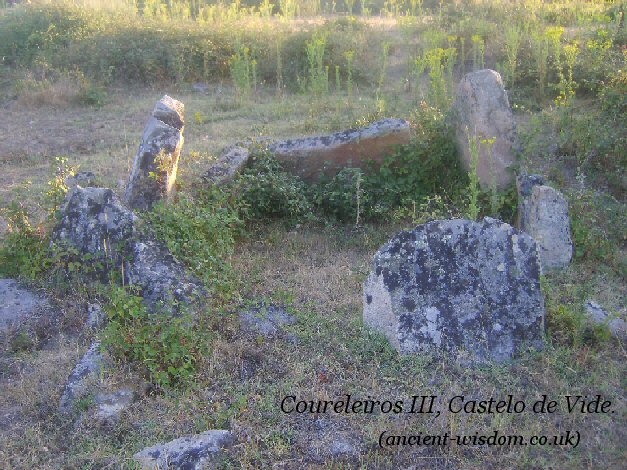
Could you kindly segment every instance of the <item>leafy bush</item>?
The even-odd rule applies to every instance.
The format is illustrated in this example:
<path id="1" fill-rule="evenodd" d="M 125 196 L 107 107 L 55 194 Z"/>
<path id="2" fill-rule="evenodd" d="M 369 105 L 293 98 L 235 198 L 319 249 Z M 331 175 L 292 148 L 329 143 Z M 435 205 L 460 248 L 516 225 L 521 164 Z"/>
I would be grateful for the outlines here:
<path id="1" fill-rule="evenodd" d="M 0 249 L 0 275 L 8 277 L 22 277 L 33 279 L 43 274 L 49 268 L 49 237 L 38 227 L 34 227 L 31 223 L 26 209 L 15 201 L 0 211 L 7 223 L 8 231 Z"/>
<path id="2" fill-rule="evenodd" d="M 229 202 L 226 195 L 217 189 L 195 195 L 181 194 L 175 203 L 168 205 L 161 203 L 156 205 L 151 213 L 146 215 L 157 238 L 165 242 L 169 250 L 203 280 L 206 285 L 221 290 L 224 294 L 229 291 L 230 270 L 229 259 L 233 252 L 237 235 L 243 224 L 237 211 Z"/>
<path id="3" fill-rule="evenodd" d="M 368 195 L 364 190 L 364 174 L 362 170 L 357 168 L 344 168 L 331 179 L 326 182 L 322 182 L 314 187 L 314 201 L 317 207 L 325 213 L 341 221 L 351 221 L 357 224 L 363 212 L 364 208 L 368 206 L 370 201 Z"/>
<path id="4" fill-rule="evenodd" d="M 308 189 L 304 182 L 299 178 L 290 174 L 284 170 L 281 163 L 273 156 L 265 152 L 261 152 L 258 156 L 254 157 L 253 164 L 243 172 L 236 182 L 235 192 L 239 194 L 244 214 L 248 219 L 277 218 L 287 218 L 291 222 L 304 217 L 312 212 L 313 207 L 308 195 Z"/>
<path id="5" fill-rule="evenodd" d="M 415 134 L 411 144 L 402 146 L 393 154 L 385 160 L 379 169 L 367 175 L 365 179 L 365 187 L 372 202 L 366 209 L 371 216 L 387 212 L 396 207 L 409 206 L 433 194 L 445 192 L 452 197 L 459 197 L 461 189 L 467 186 L 467 176 L 460 167 L 451 127 L 447 122 L 445 114 L 423 102 L 412 118 Z"/>
<path id="6" fill-rule="evenodd" d="M 154 383 L 162 387 L 174 386 L 186 382 L 196 371 L 196 366 L 208 343 L 202 341 L 202 336 L 196 333 L 193 320 L 188 315 L 176 316 L 161 314 L 149 314 L 142 298 L 120 287 L 113 287 L 108 294 L 109 302 L 105 308 L 109 321 L 103 333 L 102 344 L 118 359 L 139 363 L 145 367 Z"/>

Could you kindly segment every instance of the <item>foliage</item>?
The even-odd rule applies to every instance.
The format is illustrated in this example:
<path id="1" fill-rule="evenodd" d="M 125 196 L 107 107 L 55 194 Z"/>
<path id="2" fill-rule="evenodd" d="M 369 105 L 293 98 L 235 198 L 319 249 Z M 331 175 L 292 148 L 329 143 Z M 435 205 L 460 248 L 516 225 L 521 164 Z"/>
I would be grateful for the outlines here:
<path id="1" fill-rule="evenodd" d="M 413 116 L 414 137 L 410 144 L 402 146 L 394 153 L 386 158 L 380 168 L 368 173 L 364 180 L 364 189 L 368 194 L 367 199 L 372 202 L 365 209 L 366 215 L 373 216 L 383 214 L 397 207 L 410 206 L 427 196 L 444 191 L 452 196 L 458 197 L 460 189 L 466 184 L 466 178 L 460 168 L 451 127 L 447 122 L 445 114 L 438 109 L 423 103 Z"/>
<path id="2" fill-rule="evenodd" d="M 11 277 L 22 277 L 33 279 L 39 276 L 47 270 L 49 264 L 48 249 L 49 239 L 41 227 L 34 227 L 31 222 L 27 211 L 23 205 L 13 201 L 9 206 L 2 209 L 1 213 L 7 224 L 7 233 L 0 249 L 0 272 L 2 276 Z"/>
<path id="3" fill-rule="evenodd" d="M 353 222 L 358 225 L 364 208 L 369 206 L 369 195 L 365 192 L 363 187 L 364 181 L 364 173 L 360 168 L 349 168 L 343 169 L 328 181 L 324 181 L 314 187 L 314 201 L 317 207 L 324 213 L 341 221 L 347 222 Z"/>
<path id="4" fill-rule="evenodd" d="M 68 165 L 67 157 L 55 157 L 56 166 L 52 178 L 48 183 L 49 188 L 44 198 L 44 209 L 47 215 L 47 219 L 39 224 L 33 224 L 27 208 L 21 202 L 13 201 L 6 207 L 0 209 L 1 213 L 7 224 L 7 233 L 0 250 L 0 274 L 10 277 L 24 277 L 30 279 L 34 279 L 41 276 L 55 266 L 62 265 L 67 254 L 51 245 L 49 232 L 52 224 L 56 222 L 59 208 L 67 192 L 66 179 L 75 174 L 76 169 Z"/>
<path id="5" fill-rule="evenodd" d="M 235 183 L 236 187 L 234 191 L 239 194 L 244 216 L 249 219 L 276 218 L 286 218 L 291 221 L 300 219 L 310 214 L 312 210 L 312 205 L 307 193 L 307 187 L 303 181 L 285 171 L 280 162 L 266 151 L 260 150 L 253 160 L 252 166 L 244 171 Z"/>
<path id="6" fill-rule="evenodd" d="M 159 386 L 164 387 L 179 385 L 189 380 L 196 371 L 198 362 L 206 348 L 201 336 L 196 333 L 193 320 L 187 315 L 175 316 L 163 314 L 150 314 L 141 297 L 121 287 L 112 287 L 108 295 L 109 301 L 105 308 L 109 321 L 102 335 L 102 345 L 119 359 L 138 363 L 146 368 L 152 381 Z"/>
<path id="7" fill-rule="evenodd" d="M 215 188 L 214 189 L 199 193 L 193 196 L 188 193 L 181 194 L 173 204 L 158 203 L 151 212 L 145 215 L 151 223 L 151 229 L 159 239 L 165 242 L 168 248 L 177 258 L 183 262 L 210 287 L 218 289 L 225 295 L 229 290 L 229 282 L 232 277 L 228 260 L 233 252 L 236 238 L 242 227 L 242 222 L 236 208 L 230 203 L 226 194 Z"/>

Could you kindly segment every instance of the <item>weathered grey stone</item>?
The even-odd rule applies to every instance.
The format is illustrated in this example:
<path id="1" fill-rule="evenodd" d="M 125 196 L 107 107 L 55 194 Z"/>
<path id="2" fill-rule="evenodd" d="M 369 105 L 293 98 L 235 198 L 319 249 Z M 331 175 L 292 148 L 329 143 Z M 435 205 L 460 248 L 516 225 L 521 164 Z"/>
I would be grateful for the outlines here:
<path id="1" fill-rule="evenodd" d="M 105 188 L 84 188 L 76 187 L 70 196 L 62 215 L 62 219 L 54 234 L 55 241 L 76 248 L 79 252 L 93 254 L 96 260 L 103 261 L 104 274 L 112 268 L 124 274 L 125 282 L 131 285 L 137 285 L 148 305 L 154 309 L 161 300 L 166 304 L 172 304 L 171 300 L 181 301 L 190 303 L 203 293 L 202 283 L 185 269 L 162 244 L 138 232 L 135 228 L 137 217 L 121 203 L 113 191 Z"/>
<path id="2" fill-rule="evenodd" d="M 79 172 L 66 178 L 64 182 L 67 187 L 69 191 L 73 189 L 77 186 L 86 187 L 90 187 L 94 186 L 96 178 L 93 172 L 85 171 L 83 172 Z"/>
<path id="3" fill-rule="evenodd" d="M 68 379 L 63 393 L 60 400 L 59 408 L 62 413 L 71 413 L 77 400 L 81 398 L 88 392 L 90 383 L 94 382 L 99 375 L 103 365 L 104 359 L 100 349 L 100 341 L 95 341 L 77 364 Z"/>
<path id="4" fill-rule="evenodd" d="M 523 173 L 516 176 L 516 181 L 518 196 L 518 206 L 516 222 L 516 227 L 520 230 L 524 231 L 521 227 L 528 224 L 528 220 L 525 219 L 529 214 L 529 202 L 534 186 L 538 186 L 545 185 L 545 178 L 540 175 Z"/>
<path id="5" fill-rule="evenodd" d="M 515 123 L 511 110 L 506 92 L 499 74 L 492 70 L 486 69 L 466 74 L 459 84 L 454 108 L 456 113 L 456 138 L 464 167 L 470 172 L 472 159 L 470 151 L 469 138 L 488 139 L 496 138 L 491 153 L 487 144 L 480 145 L 480 153 L 477 171 L 480 183 L 483 188 L 490 188 L 494 178 L 498 189 L 503 189 L 513 182 L 512 168 L 516 162 L 516 154 L 520 146 Z"/>
<path id="6" fill-rule="evenodd" d="M 107 315 L 103 310 L 100 304 L 94 303 L 90 303 L 87 307 L 87 317 L 86 326 L 91 329 L 97 330 L 104 326 L 107 320 Z"/>
<path id="7" fill-rule="evenodd" d="M 180 154 L 183 144 L 184 114 L 184 104 L 165 95 L 156 105 L 145 128 L 139 150 L 136 156 L 124 197 L 126 204 L 133 209 L 148 210 L 161 199 L 172 195 L 176 178 Z"/>
<path id="8" fill-rule="evenodd" d="M 54 233 L 54 240 L 71 245 L 83 253 L 89 253 L 113 260 L 113 264 L 119 264 L 125 247 L 134 234 L 134 226 L 136 219 L 132 212 L 123 205 L 117 196 L 110 188 L 86 188 L 76 187 L 69 193 L 62 214 L 62 218 Z"/>
<path id="9" fill-rule="evenodd" d="M 135 461 L 139 463 L 142 468 L 151 470 L 172 468 L 184 470 L 196 470 L 217 468 L 223 456 L 222 449 L 230 447 L 233 443 L 234 439 L 230 432 L 223 430 L 209 430 L 201 434 L 183 437 L 164 444 L 158 444 L 147 448 L 137 453 L 133 457 Z"/>
<path id="10" fill-rule="evenodd" d="M 21 329 L 27 324 L 31 324 L 43 315 L 49 314 L 51 307 L 46 298 L 22 286 L 16 281 L 12 279 L 0 279 L 0 341 L 10 332 L 16 332 Z"/>
<path id="11" fill-rule="evenodd" d="M 211 168 L 207 172 L 204 177 L 209 183 L 216 185 L 224 184 L 230 182 L 246 165 L 250 157 L 250 151 L 246 147 L 239 145 L 235 145 L 226 149 Z"/>
<path id="12" fill-rule="evenodd" d="M 386 156 L 390 155 L 396 146 L 410 143 L 410 127 L 407 121 L 400 119 L 385 119 L 371 124 L 367 127 L 339 132 L 331 135 L 288 140 L 269 144 L 268 150 L 285 163 L 286 169 L 296 175 L 306 180 L 311 181 L 318 179 L 321 175 L 332 176 L 344 167 L 353 167 L 366 169 L 370 160 L 381 164 Z"/>
<path id="13" fill-rule="evenodd" d="M 612 335 L 624 341 L 627 341 L 627 322 L 621 318 L 614 318 L 597 303 L 593 300 L 587 300 L 585 307 L 589 317 L 594 323 L 602 325 L 607 325 Z"/>
<path id="14" fill-rule="evenodd" d="M 246 311 L 240 312 L 240 322 L 242 329 L 248 332 L 259 334 L 268 338 L 274 337 L 281 333 L 283 326 L 296 323 L 296 318 L 281 307 L 272 305 L 266 306 L 261 305 L 253 308 Z"/>
<path id="15" fill-rule="evenodd" d="M 364 285 L 364 320 L 367 325 L 384 333 L 392 345 L 401 353 L 413 353 L 434 349 L 449 351 L 455 355 L 462 352 L 472 361 L 494 360 L 499 361 L 510 360 L 525 344 L 540 349 L 543 345 L 545 310 L 539 280 L 540 273 L 535 241 L 529 236 L 500 221 L 488 218 L 480 223 L 462 219 L 431 222 L 397 234 L 376 253 L 372 271 Z"/>
<path id="16" fill-rule="evenodd" d="M 133 241 L 131 255 L 132 261 L 128 263 L 125 272 L 128 284 L 140 286 L 142 295 L 145 301 L 154 308 L 160 306 L 167 311 L 172 308 L 172 300 L 189 304 L 196 302 L 204 295 L 204 289 L 200 280 L 186 270 L 161 243 L 148 239 Z"/>
<path id="17" fill-rule="evenodd" d="M 519 193 L 519 213 L 518 218 L 520 230 L 530 234 L 537 241 L 540 264 L 544 272 L 566 267 L 570 264 L 573 254 L 573 245 L 570 227 L 570 221 L 568 213 L 568 203 L 561 193 L 550 187 L 540 183 L 541 179 L 537 175 L 519 177 L 517 181 Z"/>
<path id="18" fill-rule="evenodd" d="M 118 390 L 110 392 L 101 392 L 96 394 L 95 399 L 96 410 L 95 414 L 95 418 L 105 425 L 113 425 L 118 422 L 121 416 L 122 412 L 135 402 L 136 398 L 135 392 L 130 388 L 123 388 Z"/>

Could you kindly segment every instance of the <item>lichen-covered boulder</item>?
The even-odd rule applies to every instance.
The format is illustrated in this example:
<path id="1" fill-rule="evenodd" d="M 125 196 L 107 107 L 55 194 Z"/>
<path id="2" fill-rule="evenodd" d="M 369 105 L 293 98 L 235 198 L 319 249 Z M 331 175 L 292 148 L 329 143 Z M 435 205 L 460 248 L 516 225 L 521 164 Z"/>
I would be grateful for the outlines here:
<path id="1" fill-rule="evenodd" d="M 175 259 L 166 247 L 152 238 L 149 234 L 138 231 L 136 227 L 137 218 L 130 209 L 124 206 L 112 190 L 105 188 L 86 188 L 76 187 L 69 196 L 53 238 L 57 243 L 77 249 L 79 253 L 92 255 L 93 260 L 101 262 L 103 276 L 113 269 L 122 274 L 126 284 L 138 286 L 144 299 L 153 310 L 161 303 L 169 310 L 176 305 L 172 300 L 191 304 L 200 298 L 204 292 L 201 281 L 187 271 L 183 265 Z"/>
<path id="2" fill-rule="evenodd" d="M 84 188 L 77 186 L 68 194 L 61 219 L 54 233 L 54 241 L 65 243 L 77 249 L 82 253 L 98 254 L 103 258 L 113 259 L 114 264 L 120 261 L 120 255 L 125 246 L 134 234 L 136 218 L 132 212 L 124 206 L 118 197 L 110 188 Z"/>
<path id="3" fill-rule="evenodd" d="M 129 181 L 124 196 L 125 203 L 132 209 L 149 210 L 157 202 L 165 197 L 169 197 L 172 193 L 176 179 L 179 158 L 183 144 L 184 114 L 184 104 L 166 95 L 156 105 L 145 128 L 139 150 L 135 158 Z"/>
<path id="4" fill-rule="evenodd" d="M 233 443 L 234 439 L 231 433 L 225 430 L 210 430 L 200 434 L 182 437 L 164 444 L 158 444 L 147 448 L 135 454 L 133 458 L 142 468 L 148 470 L 166 469 L 170 468 L 177 469 L 195 470 L 221 468 L 222 449 L 230 447 Z"/>
<path id="5" fill-rule="evenodd" d="M 288 171 L 308 181 L 315 181 L 323 175 L 328 176 L 333 176 L 343 168 L 350 167 L 366 169 L 370 161 L 381 164 L 385 157 L 391 154 L 396 146 L 410 143 L 410 127 L 408 122 L 402 119 L 384 119 L 359 129 L 354 129 L 323 136 L 294 139 L 272 143 L 268 146 L 268 150 L 284 163 Z"/>
<path id="6" fill-rule="evenodd" d="M 517 180 L 519 196 L 519 210 L 518 221 L 520 230 L 529 234 L 535 239 L 538 246 L 539 259 L 543 271 L 547 271 L 564 268 L 570 264 L 573 254 L 573 244 L 570 227 L 570 221 L 568 211 L 568 203 L 562 194 L 556 190 L 543 184 L 544 180 L 536 175 L 522 175 Z"/>
<path id="7" fill-rule="evenodd" d="M 366 324 L 383 333 L 399 352 L 410 353 L 431 350 L 442 350 L 477 361 L 491 360 L 500 361 L 509 360 L 524 346 L 543 347 L 545 309 L 539 282 L 540 270 L 533 238 L 500 221 L 487 218 L 481 223 L 459 219 L 431 222 L 397 234 L 376 253 L 372 271 L 364 285 L 364 320 Z"/>
<path id="8" fill-rule="evenodd" d="M 470 171 L 472 159 L 469 142 L 469 138 L 476 139 L 480 150 L 477 172 L 481 186 L 490 189 L 494 178 L 498 189 L 504 189 L 513 182 L 512 168 L 516 162 L 516 154 L 520 146 L 515 123 L 506 92 L 499 74 L 492 70 L 486 69 L 466 74 L 459 83 L 454 107 L 455 115 L 456 138 L 462 162 L 467 171 Z M 489 145 L 480 143 L 481 139 L 489 140 L 496 139 L 491 149 Z"/>

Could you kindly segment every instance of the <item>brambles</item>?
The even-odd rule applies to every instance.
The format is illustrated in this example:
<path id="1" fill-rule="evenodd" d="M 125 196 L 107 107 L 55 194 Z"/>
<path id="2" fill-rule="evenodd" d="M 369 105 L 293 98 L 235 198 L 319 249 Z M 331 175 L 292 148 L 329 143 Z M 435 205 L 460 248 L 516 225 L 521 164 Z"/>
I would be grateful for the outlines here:
<path id="1" fill-rule="evenodd" d="M 306 187 L 303 181 L 296 177 L 291 175 L 284 170 L 280 162 L 264 151 L 255 158 L 254 162 L 250 169 L 245 170 L 236 182 L 236 191 L 240 196 L 244 218 L 256 219 L 284 217 L 290 221 L 295 221 L 311 213 L 312 206 L 307 194 Z"/>
<path id="2" fill-rule="evenodd" d="M 197 364 L 208 346 L 208 340 L 197 333 L 193 319 L 188 315 L 174 316 L 156 313 L 151 314 L 143 303 L 142 297 L 122 287 L 112 287 L 107 294 L 108 302 L 105 308 L 109 321 L 102 335 L 102 345 L 110 351 L 115 358 L 136 363 L 146 368 L 152 382 L 161 387 L 181 385 L 189 380 L 197 370 Z"/>

